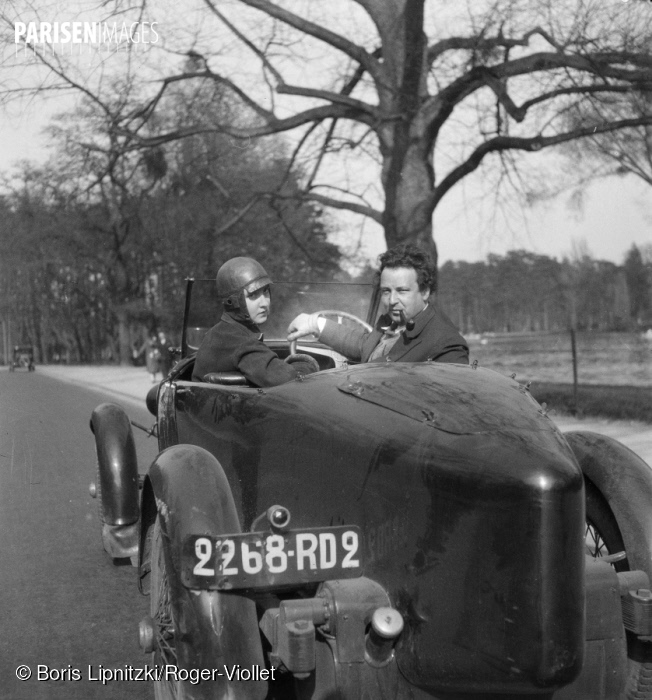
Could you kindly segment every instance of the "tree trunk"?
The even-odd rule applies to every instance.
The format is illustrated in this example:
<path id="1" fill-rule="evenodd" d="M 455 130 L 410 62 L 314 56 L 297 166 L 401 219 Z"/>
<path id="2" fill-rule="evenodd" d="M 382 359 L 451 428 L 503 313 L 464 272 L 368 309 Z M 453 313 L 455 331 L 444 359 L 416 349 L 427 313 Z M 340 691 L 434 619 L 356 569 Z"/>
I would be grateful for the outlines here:
<path id="1" fill-rule="evenodd" d="M 119 364 L 122 366 L 131 365 L 131 352 L 130 337 L 127 313 L 123 308 L 116 311 L 116 315 L 118 320 L 118 336 Z"/>
<path id="2" fill-rule="evenodd" d="M 383 218 L 387 246 L 392 247 L 402 243 L 413 242 L 430 253 L 436 265 L 438 260 L 437 248 L 433 238 L 432 215 L 431 203 L 434 198 L 434 177 L 429 152 L 422 142 L 409 147 L 404 154 L 394 152 L 391 157 L 386 158 L 382 177 L 385 194 L 385 207 Z"/>
<path id="3" fill-rule="evenodd" d="M 437 252 L 432 233 L 432 219 L 434 196 L 434 173 L 432 163 L 432 136 L 420 108 L 427 97 L 427 39 L 423 30 L 424 12 L 424 0 L 403 0 L 395 3 L 391 12 L 384 0 L 367 3 L 366 8 L 376 24 L 382 37 L 384 82 L 379 88 L 379 98 L 381 113 L 391 116 L 382 123 L 377 131 L 383 163 L 381 178 L 385 196 L 385 208 L 382 216 L 387 247 L 409 242 L 415 243 L 430 253 L 437 264 Z"/>

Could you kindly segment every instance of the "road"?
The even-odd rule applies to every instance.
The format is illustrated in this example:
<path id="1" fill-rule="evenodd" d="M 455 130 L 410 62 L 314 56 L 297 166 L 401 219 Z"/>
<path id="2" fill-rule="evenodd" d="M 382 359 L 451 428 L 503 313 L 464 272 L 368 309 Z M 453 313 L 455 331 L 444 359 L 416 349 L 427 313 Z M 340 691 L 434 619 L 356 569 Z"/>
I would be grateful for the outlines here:
<path id="1" fill-rule="evenodd" d="M 99 402 L 116 399 L 39 374 L 20 371 L 9 373 L 4 367 L 0 372 L 0 617 L 2 628 L 0 647 L 0 698 L 10 700 L 141 699 L 153 697 L 151 682 L 119 681 L 101 683 L 101 669 L 145 668 L 150 659 L 138 647 L 138 622 L 148 611 L 148 599 L 138 593 L 135 567 L 113 565 L 102 549 L 95 501 L 89 497 L 88 484 L 94 479 L 95 455 L 93 439 L 88 426 L 91 411 Z M 157 452 L 156 440 L 135 430 L 141 472 Z M 127 411 L 134 420 L 150 426 L 153 418 L 133 401 Z M 32 679 L 22 682 L 16 679 L 16 668 L 23 663 L 31 668 Z M 43 676 L 48 675 L 51 680 L 37 680 L 39 665 Z"/>

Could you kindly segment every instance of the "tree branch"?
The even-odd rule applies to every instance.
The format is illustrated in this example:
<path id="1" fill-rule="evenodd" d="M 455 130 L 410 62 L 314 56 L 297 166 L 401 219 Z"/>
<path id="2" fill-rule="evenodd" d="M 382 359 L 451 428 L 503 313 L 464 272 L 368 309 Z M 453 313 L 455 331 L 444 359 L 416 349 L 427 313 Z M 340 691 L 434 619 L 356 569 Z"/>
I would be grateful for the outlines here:
<path id="1" fill-rule="evenodd" d="M 380 118 L 378 110 L 371 105 L 342 93 L 335 93 L 328 90 L 315 89 L 297 86 L 292 86 L 284 84 L 277 89 L 278 94 L 285 94 L 322 99 L 337 104 L 346 105 L 355 109 L 366 112 L 376 119 Z"/>
<path id="2" fill-rule="evenodd" d="M 303 244 L 297 237 L 285 221 L 281 209 L 276 200 L 281 198 L 272 196 L 274 197 L 270 197 L 269 205 L 275 212 L 283 228 L 291 240 L 299 249 L 310 263 L 314 265 L 317 262 Z"/>
<path id="3" fill-rule="evenodd" d="M 592 126 L 576 129 L 551 136 L 545 137 L 541 135 L 529 138 L 519 137 L 499 136 L 485 142 L 476 148 L 466 161 L 455 168 L 435 187 L 435 192 L 429 204 L 433 210 L 442 198 L 457 182 L 477 169 L 485 157 L 489 153 L 507 150 L 518 150 L 535 152 L 547 147 L 561 144 L 575 139 L 593 136 L 597 134 L 610 132 L 625 128 L 648 125 L 652 124 L 652 116 L 642 117 L 611 122 L 598 126 Z"/>
<path id="4" fill-rule="evenodd" d="M 44 53 L 33 44 L 27 42 L 26 46 L 33 50 L 34 54 L 39 58 L 40 62 L 66 83 L 66 89 L 71 89 L 78 90 L 90 100 L 99 106 L 106 115 L 110 115 L 111 113 L 108 107 L 90 90 L 78 82 L 67 76 L 62 69 L 54 65 L 46 59 Z"/>
<path id="5" fill-rule="evenodd" d="M 290 130 L 308 123 L 321 121 L 328 118 L 341 119 L 350 119 L 371 125 L 371 121 L 367 115 L 361 113 L 357 110 L 338 105 L 329 105 L 310 109 L 283 119 L 272 116 L 268 123 L 259 126 L 243 127 L 238 127 L 230 125 L 218 125 L 213 127 L 199 126 L 179 129 L 155 136 L 145 137 L 127 131 L 123 133 L 132 136 L 134 145 L 124 150 L 134 150 L 138 148 L 158 146 L 176 140 L 206 133 L 223 133 L 238 138 L 244 139 L 265 136 Z M 117 130 L 118 135 L 123 130 Z"/>
<path id="6" fill-rule="evenodd" d="M 260 195 L 256 194 L 251 198 L 247 204 L 243 207 L 232 217 L 224 224 L 215 230 L 215 235 L 218 236 L 224 233 L 240 221 L 260 199 Z"/>
<path id="7" fill-rule="evenodd" d="M 361 47 L 342 36 L 314 23 L 304 19 L 295 14 L 276 5 L 268 0 L 239 0 L 245 4 L 261 11 L 271 17 L 278 19 L 284 23 L 341 51 L 358 62 L 377 80 L 381 79 L 379 63 L 366 51 Z"/>
<path id="8" fill-rule="evenodd" d="M 305 195 L 304 198 L 324 205 L 333 208 L 346 210 L 363 215 L 373 220 L 382 225 L 383 221 L 383 216 L 381 212 L 369 206 L 337 199 L 311 192 Z"/>
<path id="9" fill-rule="evenodd" d="M 630 85 L 613 85 L 607 83 L 599 85 L 576 86 L 563 88 L 544 93 L 523 103 L 518 109 L 527 112 L 530 107 L 556 97 L 566 95 L 581 94 L 610 93 L 626 93 L 631 92 L 632 88 Z"/>
<path id="10" fill-rule="evenodd" d="M 529 45 L 529 39 L 536 34 L 542 37 L 552 46 L 561 52 L 560 46 L 548 32 L 538 26 L 529 31 L 520 38 L 508 38 L 502 35 L 502 31 L 498 36 L 492 38 L 476 37 L 450 37 L 439 41 L 428 48 L 427 59 L 429 66 L 444 53 L 451 50 L 465 50 L 486 51 L 495 48 L 511 48 L 519 46 L 524 47 Z"/>
<path id="11" fill-rule="evenodd" d="M 263 51 L 259 49 L 222 14 L 215 6 L 212 0 L 205 0 L 206 4 L 209 8 L 236 37 L 256 55 L 275 78 L 279 84 L 285 83 L 279 72 L 273 66 Z"/>
<path id="12" fill-rule="evenodd" d="M 369 206 L 337 199 L 311 192 L 302 192 L 295 195 L 284 195 L 277 193 L 270 195 L 278 199 L 301 199 L 316 202 L 332 208 L 347 210 L 370 218 L 382 225 L 382 212 L 379 211 Z"/>
<path id="13" fill-rule="evenodd" d="M 649 69 L 652 65 L 652 57 L 627 53 L 598 53 L 587 56 L 576 54 L 567 54 L 560 52 L 537 52 L 530 55 L 495 65 L 490 67 L 492 74 L 498 78 L 506 78 L 558 68 L 567 68 L 594 75 L 604 78 L 608 77 L 632 83 L 649 82 L 651 77 Z M 627 68 L 616 68 L 624 63 L 641 66 L 645 69 L 638 71 Z"/>
<path id="14" fill-rule="evenodd" d="M 614 67 L 611 63 L 636 62 L 643 66 L 652 65 L 652 57 L 645 57 L 627 53 L 603 53 L 590 56 L 568 55 L 561 52 L 539 52 L 488 67 L 478 66 L 473 68 L 424 102 L 420 110 L 423 118 L 429 125 L 432 140 L 441 126 L 450 115 L 455 106 L 474 92 L 486 86 L 493 88 L 501 80 L 537 72 L 565 68 L 596 76 L 602 80 L 610 78 L 636 86 L 649 85 L 652 79 L 652 75 L 649 69 L 636 70 Z M 503 104 L 509 106 L 508 112 L 519 121 L 523 107 L 517 107 L 509 97 L 507 103 L 505 91 L 503 97 Z"/>

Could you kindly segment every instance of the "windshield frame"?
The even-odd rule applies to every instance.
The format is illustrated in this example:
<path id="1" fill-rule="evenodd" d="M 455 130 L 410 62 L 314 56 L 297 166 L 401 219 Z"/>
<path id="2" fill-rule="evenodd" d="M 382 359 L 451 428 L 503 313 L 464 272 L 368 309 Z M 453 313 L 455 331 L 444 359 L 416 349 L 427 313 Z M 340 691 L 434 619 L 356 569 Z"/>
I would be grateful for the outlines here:
<path id="1" fill-rule="evenodd" d="M 367 289 L 369 301 L 365 316 L 360 315 L 361 319 L 372 325 L 376 318 L 380 297 L 378 284 L 376 280 L 368 282 L 342 282 L 338 281 L 324 282 L 313 282 L 309 281 L 276 283 L 272 288 L 285 288 L 295 285 L 307 286 L 312 285 L 318 285 L 327 288 L 328 286 Z M 215 285 L 215 279 L 195 278 L 186 278 L 186 292 L 181 343 L 181 357 L 184 358 L 195 353 L 198 347 L 189 344 L 189 324 L 193 311 L 193 301 L 198 284 L 206 284 Z M 219 305 L 216 300 L 215 307 L 215 324 L 219 321 L 221 314 Z M 279 341 L 284 339 L 271 336 L 269 341 Z"/>

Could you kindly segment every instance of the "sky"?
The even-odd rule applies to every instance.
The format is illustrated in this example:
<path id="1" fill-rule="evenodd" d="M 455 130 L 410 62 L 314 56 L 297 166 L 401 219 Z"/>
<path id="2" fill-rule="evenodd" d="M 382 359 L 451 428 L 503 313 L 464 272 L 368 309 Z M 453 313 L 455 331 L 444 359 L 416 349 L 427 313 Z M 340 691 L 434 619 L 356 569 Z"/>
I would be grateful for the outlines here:
<path id="1" fill-rule="evenodd" d="M 460 183 L 444 197 L 434 216 L 434 233 L 441 263 L 451 260 L 478 261 L 492 253 L 502 255 L 511 249 L 520 248 L 559 258 L 570 255 L 574 247 L 584 245 L 594 258 L 621 263 L 632 245 L 644 246 L 652 243 L 652 188 L 631 176 L 598 181 L 587 187 L 581 209 L 569 205 L 570 191 L 553 200 L 524 209 L 514 204 L 508 214 L 496 214 L 488 202 L 478 200 L 480 171 Z M 28 160 L 41 163 L 48 154 L 48 137 L 42 132 L 52 115 L 72 107 L 71 98 L 60 97 L 12 105 L 9 110 L 0 111 L 0 173 L 9 171 L 17 161 Z M 382 232 L 376 224 L 337 212 L 331 216 L 335 239 L 348 250 L 357 250 L 372 261 L 384 248 Z M 63 4 L 56 4 L 54 15 L 63 17 Z M 568 164 L 559 159 L 559 168 L 567 168 Z"/>

